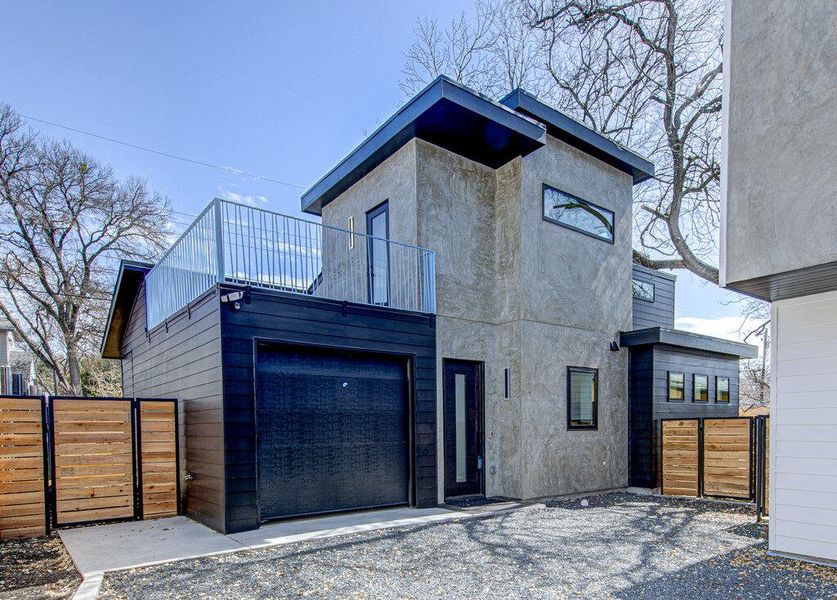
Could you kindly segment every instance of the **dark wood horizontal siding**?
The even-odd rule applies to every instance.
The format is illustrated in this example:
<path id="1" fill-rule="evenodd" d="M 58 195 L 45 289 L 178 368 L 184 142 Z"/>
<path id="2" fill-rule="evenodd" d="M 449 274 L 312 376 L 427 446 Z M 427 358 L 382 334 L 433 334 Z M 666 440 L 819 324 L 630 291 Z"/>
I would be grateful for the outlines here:
<path id="1" fill-rule="evenodd" d="M 659 326 L 669 328 L 674 328 L 675 280 L 649 269 L 644 268 L 638 265 L 634 265 L 632 273 L 633 279 L 654 284 L 655 288 L 655 298 L 654 302 L 633 298 L 633 329 L 640 329 Z"/>
<path id="2" fill-rule="evenodd" d="M 436 381 L 435 318 L 381 308 L 353 305 L 307 297 L 253 290 L 238 311 L 228 304 L 221 307 L 223 368 L 225 399 L 226 531 L 240 531 L 259 527 L 254 382 L 254 340 L 346 348 L 408 356 L 412 358 L 414 385 L 415 477 L 414 482 L 416 506 L 436 506 Z"/>
<path id="3" fill-rule="evenodd" d="M 733 417 L 738 415 L 739 393 L 739 359 L 732 356 L 703 351 L 659 345 L 631 347 L 629 378 L 630 394 L 630 463 L 629 484 L 644 487 L 659 487 L 658 477 L 661 455 L 661 418 Z M 667 375 L 669 371 L 684 374 L 684 402 L 667 402 Z M 709 402 L 693 402 L 693 374 L 707 375 L 709 382 Z M 715 376 L 728 377 L 730 381 L 730 400 L 729 404 L 717 403 Z"/>
<path id="4" fill-rule="evenodd" d="M 219 531 L 225 528 L 223 428 L 223 407 L 219 302 L 216 289 L 211 290 L 193 302 L 191 306 L 170 317 L 167 323 L 156 328 L 148 335 L 146 331 L 145 287 L 141 285 L 126 328 L 122 349 L 123 389 L 126 396 L 179 398 L 181 477 L 188 471 L 194 478 L 181 484 L 184 510 L 187 515 Z"/>

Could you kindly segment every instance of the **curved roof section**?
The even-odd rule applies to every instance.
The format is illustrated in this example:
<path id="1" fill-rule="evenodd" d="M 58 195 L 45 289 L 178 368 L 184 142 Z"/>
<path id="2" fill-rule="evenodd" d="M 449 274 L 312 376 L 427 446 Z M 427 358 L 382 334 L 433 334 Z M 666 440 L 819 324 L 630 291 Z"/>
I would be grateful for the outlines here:
<path id="1" fill-rule="evenodd" d="M 601 133 L 579 121 L 541 102 L 533 95 L 521 89 L 516 89 L 499 101 L 513 110 L 537 120 L 545 125 L 549 134 L 631 175 L 632 174 L 634 185 L 654 176 L 654 164 L 640 155 L 620 145 Z"/>
<path id="2" fill-rule="evenodd" d="M 545 144 L 546 131 L 544 126 L 441 75 L 407 103 L 322 178 L 303 194 L 301 201 L 303 212 L 320 215 L 323 207 L 363 177 L 413 138 L 422 139 L 492 168 L 500 167 L 516 157 L 525 155 Z"/>

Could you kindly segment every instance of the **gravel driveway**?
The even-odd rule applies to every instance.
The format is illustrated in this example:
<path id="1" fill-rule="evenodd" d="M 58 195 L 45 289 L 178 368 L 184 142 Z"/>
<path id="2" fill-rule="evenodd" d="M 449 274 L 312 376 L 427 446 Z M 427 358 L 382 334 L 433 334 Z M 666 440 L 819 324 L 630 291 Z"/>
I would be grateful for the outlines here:
<path id="1" fill-rule="evenodd" d="M 106 575 L 100 598 L 302 598 L 552 598 L 563 597 L 608 598 L 837 598 L 837 570 L 766 556 L 766 527 L 755 524 L 751 510 L 701 501 L 612 494 L 589 498 L 589 507 L 577 500 L 484 517 L 319 540 L 188 561 Z"/>

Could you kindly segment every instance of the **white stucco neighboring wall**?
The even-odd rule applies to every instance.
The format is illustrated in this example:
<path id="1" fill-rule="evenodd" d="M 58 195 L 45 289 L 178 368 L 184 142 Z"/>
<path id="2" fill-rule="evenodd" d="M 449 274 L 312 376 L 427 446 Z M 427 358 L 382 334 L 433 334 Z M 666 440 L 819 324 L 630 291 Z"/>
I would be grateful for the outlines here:
<path id="1" fill-rule="evenodd" d="M 770 504 L 769 549 L 774 552 L 837 563 L 837 291 L 774 302 L 772 310 L 772 383 L 770 437 Z"/>

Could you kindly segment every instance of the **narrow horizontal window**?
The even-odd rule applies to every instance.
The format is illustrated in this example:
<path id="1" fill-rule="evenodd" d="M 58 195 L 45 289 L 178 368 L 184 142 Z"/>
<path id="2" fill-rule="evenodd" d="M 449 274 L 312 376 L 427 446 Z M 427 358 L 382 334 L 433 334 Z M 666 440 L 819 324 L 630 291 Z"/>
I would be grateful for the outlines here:
<path id="1" fill-rule="evenodd" d="M 639 281 L 633 278 L 632 283 L 632 293 L 634 298 L 650 302 L 654 302 L 655 298 L 655 287 L 654 283 Z"/>
<path id="2" fill-rule="evenodd" d="M 695 374 L 693 377 L 693 398 L 694 402 L 708 402 L 709 397 L 708 380 L 708 376 Z"/>
<path id="3" fill-rule="evenodd" d="M 598 369 L 575 367 L 568 367 L 568 392 L 567 396 L 568 410 L 568 429 L 597 429 Z"/>
<path id="4" fill-rule="evenodd" d="M 730 403 L 729 386 L 729 377 L 722 377 L 718 376 L 716 379 L 716 402 L 721 403 Z"/>
<path id="5" fill-rule="evenodd" d="M 612 243 L 614 239 L 614 212 L 595 205 L 580 198 L 544 184 L 543 189 L 543 216 L 546 220 L 571 229 Z"/>
<path id="6" fill-rule="evenodd" d="M 679 373 L 669 372 L 668 374 L 667 397 L 668 401 L 684 401 L 684 373 Z"/>

